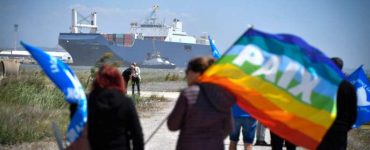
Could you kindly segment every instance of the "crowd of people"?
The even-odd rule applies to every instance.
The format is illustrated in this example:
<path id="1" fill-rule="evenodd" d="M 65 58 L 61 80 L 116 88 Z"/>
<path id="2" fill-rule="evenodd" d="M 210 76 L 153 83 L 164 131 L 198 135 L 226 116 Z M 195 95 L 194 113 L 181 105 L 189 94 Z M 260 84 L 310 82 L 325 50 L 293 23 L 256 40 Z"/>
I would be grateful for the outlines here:
<path id="1" fill-rule="evenodd" d="M 288 150 L 293 150 L 297 147 L 288 141 L 271 132 L 271 145 L 265 141 L 265 127 L 237 105 L 236 106 L 234 96 L 222 87 L 212 84 L 198 82 L 198 78 L 215 62 L 215 59 L 210 57 L 198 57 L 193 59 L 189 62 L 185 72 L 186 74 L 187 87 L 181 92 L 172 111 L 168 116 L 167 125 L 168 129 L 172 131 L 180 131 L 177 143 L 176 149 L 180 150 L 184 150 L 188 149 L 193 150 L 201 149 L 208 150 L 222 150 L 225 148 L 224 143 L 225 138 L 229 136 L 230 141 L 229 150 L 236 150 L 240 135 L 240 132 L 243 136 L 242 140 L 246 150 L 253 150 L 253 142 L 256 141 L 255 145 L 271 146 L 273 150 L 282 150 L 284 143 Z M 131 149 L 140 150 L 144 149 L 144 138 L 141 125 L 132 99 L 126 95 L 128 82 L 131 78 L 132 86 L 132 95 L 134 95 L 135 84 L 137 87 L 137 92 L 140 96 L 140 69 L 134 62 L 130 67 L 124 70 L 122 74 L 114 67 L 110 65 L 104 65 L 100 67 L 93 84 L 93 88 L 88 97 L 88 123 L 82 137 L 86 137 L 86 139 L 81 138 L 76 142 L 69 147 L 79 147 L 75 149 Z M 351 128 L 356 118 L 356 95 L 354 89 L 348 81 L 343 81 L 339 88 L 337 96 L 337 108 L 338 114 L 336 119 L 324 138 L 318 149 L 346 149 L 347 141 L 347 133 Z M 343 61 L 338 58 L 332 58 L 333 62 L 338 65 L 338 69 L 343 67 Z M 78 142 L 83 143 L 80 147 L 76 146 Z M 71 112 L 74 112 L 72 107 Z"/>

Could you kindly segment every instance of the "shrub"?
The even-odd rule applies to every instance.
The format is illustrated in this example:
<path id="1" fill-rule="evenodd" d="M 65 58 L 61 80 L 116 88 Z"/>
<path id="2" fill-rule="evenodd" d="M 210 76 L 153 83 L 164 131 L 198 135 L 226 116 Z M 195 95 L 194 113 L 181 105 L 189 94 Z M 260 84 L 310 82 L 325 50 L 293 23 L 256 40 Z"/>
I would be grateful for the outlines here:
<path id="1" fill-rule="evenodd" d="M 175 73 L 171 75 L 171 73 L 168 73 L 165 78 L 165 81 L 176 81 L 181 80 L 181 79 L 178 74 L 175 74 Z"/>

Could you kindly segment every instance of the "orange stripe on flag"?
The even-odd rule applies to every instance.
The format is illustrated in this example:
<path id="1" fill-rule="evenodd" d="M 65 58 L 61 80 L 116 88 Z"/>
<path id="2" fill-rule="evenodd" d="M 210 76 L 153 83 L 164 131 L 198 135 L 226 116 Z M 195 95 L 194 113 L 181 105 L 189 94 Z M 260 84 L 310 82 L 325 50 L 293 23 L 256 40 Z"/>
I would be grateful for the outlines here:
<path id="1" fill-rule="evenodd" d="M 257 118 L 257 116 L 259 121 L 263 124 L 270 129 L 270 133 L 272 131 L 277 134 L 282 135 L 284 135 L 283 138 L 289 140 L 287 141 L 292 141 L 294 140 L 296 144 L 305 147 L 312 149 L 316 149 L 316 148 L 320 142 L 320 141 L 315 140 L 300 131 L 302 131 L 302 129 L 294 129 L 288 126 L 283 122 L 266 114 L 266 113 L 255 108 L 250 104 L 241 102 L 243 104 L 239 104 L 239 100 L 238 102 L 239 106 L 240 106 L 244 109 L 250 110 L 249 112 L 254 114 L 253 117 Z"/>
<path id="2" fill-rule="evenodd" d="M 263 95 L 267 99 L 272 103 L 277 106 L 298 116 L 322 126 L 329 129 L 335 117 L 331 115 L 331 113 L 325 110 L 316 108 L 306 103 L 302 102 L 298 100 L 290 94 L 276 86 L 268 82 L 267 82 L 260 78 L 251 76 L 245 73 L 237 67 L 229 64 L 221 65 L 212 66 L 211 70 L 207 71 L 205 75 L 206 77 L 215 75 L 219 78 L 225 78 L 229 80 L 233 84 L 240 86 L 241 89 L 252 90 Z M 236 87 L 234 85 L 228 88 Z M 227 84 L 222 86 L 228 86 Z M 234 92 L 237 93 L 242 93 L 240 92 Z M 236 90 L 235 88 L 231 90 Z M 216 71 L 217 73 L 213 72 Z"/>
<path id="3" fill-rule="evenodd" d="M 261 122 L 272 130 L 278 133 L 285 133 L 279 135 L 284 135 L 284 139 L 285 138 L 290 141 L 294 141 L 302 146 L 310 148 L 316 148 L 326 131 L 326 128 L 305 119 L 297 116 L 282 109 L 278 107 L 265 98 L 257 92 L 252 89 L 247 89 L 231 82 L 231 81 L 226 78 L 214 76 L 201 77 L 200 79 L 202 82 L 206 82 L 213 83 L 224 86 L 227 89 L 231 91 L 236 95 L 238 102 L 242 108 L 244 108 L 255 118 L 261 121 Z M 242 93 L 244 94 L 237 94 Z"/>

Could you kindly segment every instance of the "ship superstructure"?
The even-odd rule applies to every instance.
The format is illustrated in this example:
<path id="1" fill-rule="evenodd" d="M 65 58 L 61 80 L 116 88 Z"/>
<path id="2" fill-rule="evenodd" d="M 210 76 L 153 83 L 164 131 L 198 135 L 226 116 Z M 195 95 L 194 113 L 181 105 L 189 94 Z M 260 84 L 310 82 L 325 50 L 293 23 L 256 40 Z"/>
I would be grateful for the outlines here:
<path id="1" fill-rule="evenodd" d="M 156 45 L 156 50 L 160 53 L 162 57 L 168 58 L 175 64 L 180 67 L 184 67 L 190 59 L 196 56 L 211 55 L 211 51 L 207 37 L 207 35 L 202 35 L 198 37 L 188 35 L 182 28 L 182 23 L 178 18 L 173 19 L 170 25 L 165 24 L 164 21 L 158 21 L 157 17 L 156 17 L 159 6 L 155 5 L 150 14 L 143 23 L 133 22 L 130 25 L 131 27 L 128 33 L 122 34 L 100 34 L 97 25 L 97 13 L 93 12 L 89 17 L 85 17 L 82 19 L 90 18 L 90 24 L 86 24 L 80 23 L 77 17 L 77 11 L 73 9 L 72 12 L 72 18 L 71 33 L 60 33 L 59 38 L 59 43 L 64 49 L 70 53 L 73 59 L 74 65 L 94 65 L 97 60 L 106 53 L 110 52 L 114 55 L 114 59 L 120 60 L 126 64 L 133 62 L 139 63 L 144 61 L 149 53 L 154 50 L 152 45 Z M 82 33 L 80 29 L 85 28 L 90 29 L 90 33 Z"/>

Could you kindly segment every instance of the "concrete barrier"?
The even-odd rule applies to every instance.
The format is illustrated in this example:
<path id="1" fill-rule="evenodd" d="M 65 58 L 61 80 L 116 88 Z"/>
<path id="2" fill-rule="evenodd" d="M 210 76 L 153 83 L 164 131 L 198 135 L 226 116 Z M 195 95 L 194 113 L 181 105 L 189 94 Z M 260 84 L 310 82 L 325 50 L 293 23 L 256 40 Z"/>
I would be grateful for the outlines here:
<path id="1" fill-rule="evenodd" d="M 0 78 L 8 76 L 17 76 L 19 73 L 20 67 L 20 63 L 14 60 L 3 60 L 1 61 L 0 62 Z"/>

